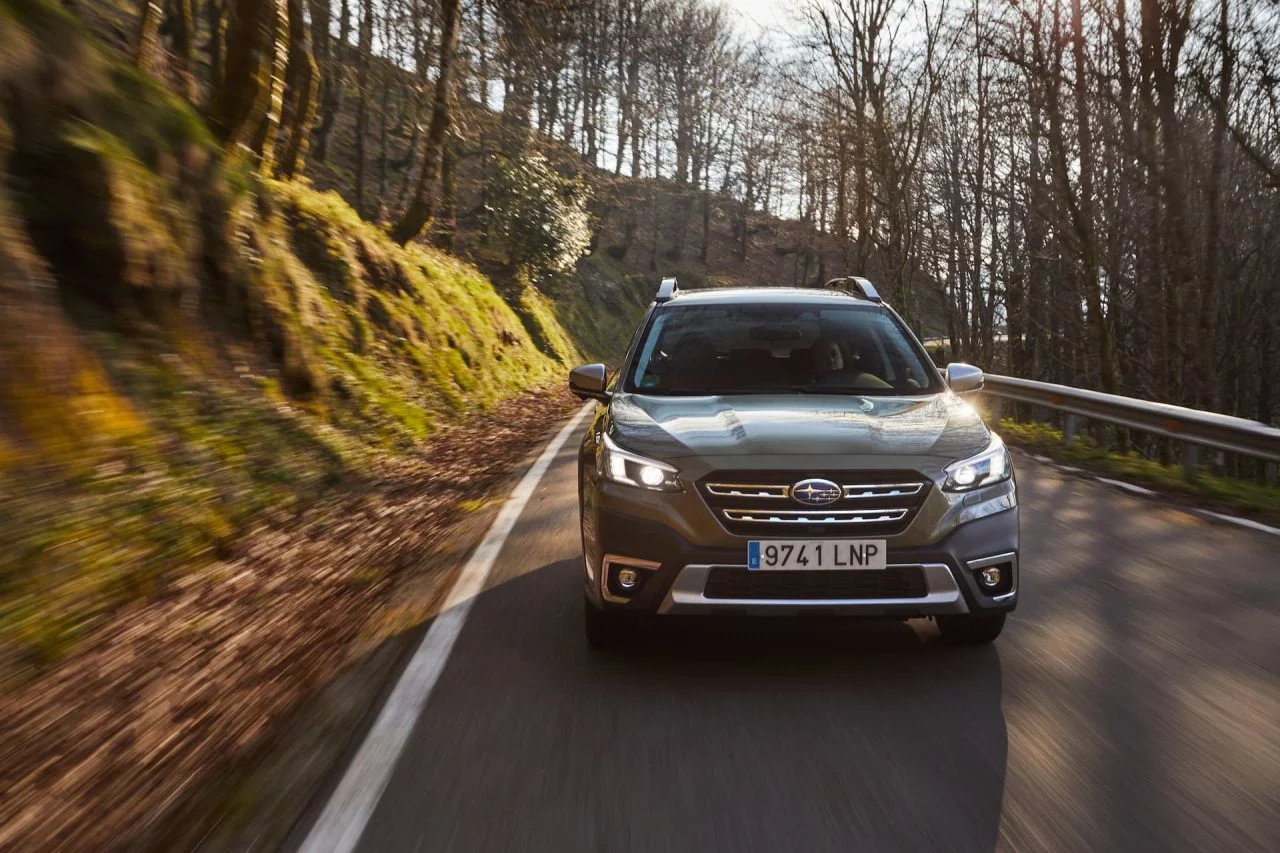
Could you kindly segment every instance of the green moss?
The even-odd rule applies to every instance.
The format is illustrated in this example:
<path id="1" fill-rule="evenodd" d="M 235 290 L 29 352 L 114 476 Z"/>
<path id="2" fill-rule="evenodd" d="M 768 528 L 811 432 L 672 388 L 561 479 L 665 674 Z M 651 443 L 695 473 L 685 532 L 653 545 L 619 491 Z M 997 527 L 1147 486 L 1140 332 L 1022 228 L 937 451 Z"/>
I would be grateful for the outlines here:
<path id="1" fill-rule="evenodd" d="M 139 338 L 119 329 L 90 335 L 76 396 L 28 389 L 13 403 L 32 453 L 16 462 L 8 440 L 0 489 L 0 515 L 9 549 L 0 559 L 0 656 L 40 665 L 56 659 L 123 601 L 157 593 L 178 574 L 214 559 L 267 511 L 293 512 L 336 481 L 360 472 L 376 453 L 408 451 L 443 423 L 564 375 L 565 364 L 540 352 L 513 311 L 476 270 L 427 248 L 396 248 L 335 199 L 298 184 L 267 183 L 274 213 L 262 218 L 252 206 L 235 213 L 227 225 L 256 260 L 236 260 L 249 318 L 244 341 L 229 342 L 196 327 L 178 326 L 172 334 Z M 343 294 L 318 279 L 316 258 L 294 254 L 298 222 L 324 223 L 325 251 L 353 258 L 358 240 L 382 268 L 376 281 L 365 278 L 365 265 L 353 266 Z M 134 197 L 154 177 L 113 139 L 86 129 L 83 142 L 122 171 L 110 195 Z M 175 238 L 164 249 L 182 259 L 182 241 Z M 547 313 L 541 320 L 555 336 L 554 320 Z"/>
<path id="2" fill-rule="evenodd" d="M 216 144 L 208 128 L 189 104 L 158 81 L 131 65 L 114 63 L 110 66 L 108 83 L 88 116 L 98 125 L 127 142 L 136 157 L 156 169 L 165 155 L 181 153 L 186 149 L 212 150 Z"/>
<path id="3" fill-rule="evenodd" d="M 398 247 L 336 196 L 297 182 L 263 181 L 239 155 L 224 159 L 196 112 L 156 81 L 97 47 L 56 6 L 35 0 L 0 0 L 0 51 L 35 45 L 19 63 L 50 56 L 40 92 L 25 92 L 23 131 L 0 192 L 24 192 L 1 206 L 19 211 L 70 312 L 50 299 L 59 327 L 0 330 L 3 352 L 34 353 L 0 384 L 0 538 L 0 681 L 15 661 L 52 662 L 121 604 L 157 593 L 184 573 L 227 555 L 236 539 L 265 519 L 298 511 L 338 482 L 363 475 L 382 454 L 409 451 L 445 424 L 535 387 L 560 382 L 581 351 L 615 351 L 649 297 L 590 300 L 583 289 L 544 294 L 526 288 L 510 304 L 476 268 L 425 246 Z"/>
<path id="4" fill-rule="evenodd" d="M 584 358 L 615 363 L 621 356 L 657 287 L 657 281 L 645 276 L 626 276 L 614 265 L 600 256 L 592 256 L 582 268 L 573 275 L 555 278 L 542 286 L 557 323 Z"/>
<path id="5" fill-rule="evenodd" d="M 1063 431 L 1048 424 L 1037 422 L 1021 423 L 1008 419 L 1001 419 L 998 431 L 1008 443 L 1117 478 L 1170 493 L 1184 495 L 1235 511 L 1280 521 L 1280 488 L 1232 478 L 1218 477 L 1202 471 L 1193 482 L 1187 480 L 1180 465 L 1164 465 L 1135 453 L 1121 454 L 1100 446 L 1085 432 L 1077 433 L 1070 448 L 1063 445 Z"/>

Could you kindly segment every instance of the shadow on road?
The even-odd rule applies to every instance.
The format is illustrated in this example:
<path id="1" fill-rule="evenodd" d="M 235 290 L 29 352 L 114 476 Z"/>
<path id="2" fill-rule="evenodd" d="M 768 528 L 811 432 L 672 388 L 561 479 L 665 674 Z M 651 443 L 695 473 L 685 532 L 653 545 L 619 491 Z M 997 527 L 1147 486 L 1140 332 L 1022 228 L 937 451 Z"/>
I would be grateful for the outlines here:
<path id="1" fill-rule="evenodd" d="M 1005 705 L 1016 734 L 1008 785 L 1017 794 L 1005 804 L 1004 843 L 1016 848 L 1040 846 L 1051 831 L 1065 848 L 1087 850 L 1274 850 L 1280 837 L 1278 767 L 1276 705 L 1280 599 L 1273 543 L 1253 534 L 1205 522 L 1183 512 L 1049 471 L 1020 479 L 1024 593 L 1016 642 L 1007 647 Z"/>
<path id="2" fill-rule="evenodd" d="M 839 624 L 750 619 L 679 625 L 643 637 L 638 645 L 609 655 L 589 651 L 582 635 L 578 561 L 555 562 L 487 591 L 477 600 L 458 644 L 362 842 L 364 850 L 432 849 L 466 850 L 992 850 L 999 827 L 1007 745 L 1001 702 L 1000 658 L 996 648 L 958 649 L 923 641 L 910 626 L 895 623 Z"/>

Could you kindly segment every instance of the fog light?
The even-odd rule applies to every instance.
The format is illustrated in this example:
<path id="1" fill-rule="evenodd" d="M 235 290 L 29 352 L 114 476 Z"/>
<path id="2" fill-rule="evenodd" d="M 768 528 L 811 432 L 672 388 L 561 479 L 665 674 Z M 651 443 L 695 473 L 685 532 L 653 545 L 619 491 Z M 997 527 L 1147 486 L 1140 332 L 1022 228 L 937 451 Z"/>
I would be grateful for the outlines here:
<path id="1" fill-rule="evenodd" d="M 618 570 L 616 577 L 619 586 L 625 589 L 630 589 L 635 587 L 638 581 L 638 574 L 636 570 L 628 568 L 623 568 Z"/>
<path id="2" fill-rule="evenodd" d="M 979 575 L 982 585 L 988 588 L 994 588 L 998 586 L 1002 579 L 1002 574 L 999 567 L 993 566 L 979 570 Z"/>

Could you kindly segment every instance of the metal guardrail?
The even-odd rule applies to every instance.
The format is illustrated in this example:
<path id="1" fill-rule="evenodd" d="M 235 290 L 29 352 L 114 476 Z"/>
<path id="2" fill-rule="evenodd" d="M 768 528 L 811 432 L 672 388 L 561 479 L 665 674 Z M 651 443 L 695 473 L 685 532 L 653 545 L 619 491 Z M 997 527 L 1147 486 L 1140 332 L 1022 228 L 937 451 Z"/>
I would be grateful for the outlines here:
<path id="1" fill-rule="evenodd" d="M 1184 473 L 1191 480 L 1196 476 L 1200 447 L 1232 452 L 1272 461 L 1280 461 L 1280 429 L 1252 420 L 1055 384 L 1012 377 L 987 374 L 981 393 L 992 398 L 992 415 L 999 420 L 998 398 L 1065 411 L 1064 443 L 1069 446 L 1073 440 L 1082 418 L 1107 422 L 1178 440 L 1184 443 L 1183 461 Z"/>
<path id="2" fill-rule="evenodd" d="M 921 343 L 928 349 L 935 347 L 945 347 L 950 346 L 952 340 L 948 337 L 937 336 L 933 337 L 922 338 Z M 992 344 L 1000 344 L 1005 343 L 1009 340 L 1007 334 L 994 335 L 992 339 Z"/>

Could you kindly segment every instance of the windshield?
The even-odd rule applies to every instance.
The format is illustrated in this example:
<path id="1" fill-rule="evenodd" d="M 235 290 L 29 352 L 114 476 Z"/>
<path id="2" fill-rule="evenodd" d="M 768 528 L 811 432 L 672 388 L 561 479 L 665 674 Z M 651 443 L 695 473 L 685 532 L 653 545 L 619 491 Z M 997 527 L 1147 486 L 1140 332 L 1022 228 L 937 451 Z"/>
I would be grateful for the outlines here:
<path id="1" fill-rule="evenodd" d="M 920 394 L 942 390 L 937 372 L 912 343 L 898 320 L 891 313 L 862 305 L 796 304 L 668 305 L 655 313 L 627 380 L 627 391 L 653 395 L 680 395 L 796 393 L 879 395 Z"/>

